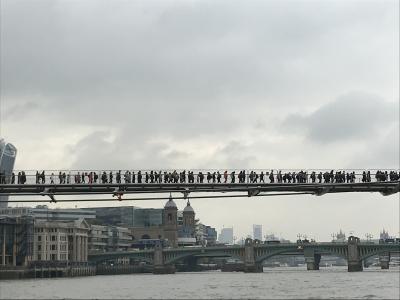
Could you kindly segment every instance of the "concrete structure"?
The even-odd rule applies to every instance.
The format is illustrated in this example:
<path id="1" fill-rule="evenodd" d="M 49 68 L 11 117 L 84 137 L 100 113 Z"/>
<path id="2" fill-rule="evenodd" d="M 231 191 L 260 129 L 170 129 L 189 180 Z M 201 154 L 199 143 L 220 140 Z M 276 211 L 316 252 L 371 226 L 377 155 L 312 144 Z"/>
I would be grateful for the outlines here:
<path id="1" fill-rule="evenodd" d="M 32 260 L 34 243 L 34 219 L 28 216 L 16 217 L 0 216 L 0 265 L 7 266 L 25 266 Z"/>
<path id="2" fill-rule="evenodd" d="M 11 177 L 13 170 L 15 162 L 17 151 L 16 147 L 13 145 L 4 141 L 4 139 L 0 139 L 0 172 L 4 177 L 5 175 L 5 183 L 7 184 L 11 182 Z M 9 206 L 8 205 L 8 195 L 0 195 L 0 208 Z"/>
<path id="3" fill-rule="evenodd" d="M 222 228 L 221 230 L 221 234 L 219 236 L 219 242 L 225 244 L 233 244 L 233 227 L 229 228 Z"/>
<path id="4" fill-rule="evenodd" d="M 88 239 L 89 225 L 84 219 L 69 222 L 51 221 L 39 220 L 35 221 L 34 246 L 34 250 L 33 261 L 58 261 L 81 262 L 86 262 L 88 255 Z"/>
<path id="5" fill-rule="evenodd" d="M 113 251 L 125 251 L 131 247 L 132 241 L 131 231 L 127 228 L 123 227 L 112 226 L 94 225 L 90 225 L 90 228 L 88 238 L 88 244 L 89 252 L 94 252 L 98 251 L 102 252 Z"/>
<path id="6" fill-rule="evenodd" d="M 262 225 L 253 224 L 253 239 L 263 240 L 262 229 Z"/>

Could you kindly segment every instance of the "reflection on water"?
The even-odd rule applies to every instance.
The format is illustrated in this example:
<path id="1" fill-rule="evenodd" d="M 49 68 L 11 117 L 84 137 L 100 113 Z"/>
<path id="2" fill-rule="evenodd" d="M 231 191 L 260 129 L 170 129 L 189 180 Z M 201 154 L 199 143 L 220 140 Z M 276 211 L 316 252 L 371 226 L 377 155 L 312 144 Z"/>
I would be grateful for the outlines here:
<path id="1" fill-rule="evenodd" d="M 68 278 L 4 281 L 0 281 L 0 299 L 16 298 L 23 299 L 63 299 L 68 298 L 79 299 L 168 298 L 194 299 L 215 298 L 224 299 L 229 298 L 240 299 L 257 298 L 262 299 L 303 298 L 340 298 L 345 299 L 352 298 L 373 299 L 400 299 L 400 269 L 381 270 L 377 268 L 369 268 L 357 273 L 348 273 L 346 267 L 337 267 L 333 268 L 323 268 L 318 271 L 307 271 L 302 268 L 265 268 L 263 273 L 252 274 L 219 272 L 181 273 L 166 275 L 141 274 Z"/>

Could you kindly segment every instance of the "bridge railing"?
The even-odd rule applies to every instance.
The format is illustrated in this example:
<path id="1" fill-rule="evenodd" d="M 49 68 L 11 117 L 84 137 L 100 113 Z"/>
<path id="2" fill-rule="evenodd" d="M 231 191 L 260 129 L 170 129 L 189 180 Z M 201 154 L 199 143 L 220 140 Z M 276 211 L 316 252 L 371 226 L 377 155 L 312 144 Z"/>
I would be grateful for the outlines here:
<path id="1" fill-rule="evenodd" d="M 284 184 L 303 183 L 350 183 L 373 182 L 399 181 L 400 177 L 400 170 L 396 169 L 299 169 L 255 169 L 251 170 L 247 169 L 178 169 L 174 170 L 170 169 L 152 170 L 145 169 L 139 170 L 135 169 L 115 170 L 105 169 L 101 170 L 89 169 L 71 170 L 61 169 L 55 170 L 16 170 L 12 173 L 0 172 L 0 184 L 83 184 L 136 183 L 146 184 L 149 183 L 280 183 Z"/>

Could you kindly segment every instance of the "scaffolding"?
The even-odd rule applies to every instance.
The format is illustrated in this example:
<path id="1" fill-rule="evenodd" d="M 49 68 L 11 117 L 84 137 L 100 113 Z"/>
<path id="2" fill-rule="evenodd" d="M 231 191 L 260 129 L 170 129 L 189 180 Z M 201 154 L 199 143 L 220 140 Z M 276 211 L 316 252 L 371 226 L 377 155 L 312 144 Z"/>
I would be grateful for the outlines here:
<path id="1" fill-rule="evenodd" d="M 6 216 L 0 216 L 0 266 L 26 266 L 31 260 L 33 255 L 34 235 L 34 220 L 32 216 L 18 216 L 14 217 Z"/>

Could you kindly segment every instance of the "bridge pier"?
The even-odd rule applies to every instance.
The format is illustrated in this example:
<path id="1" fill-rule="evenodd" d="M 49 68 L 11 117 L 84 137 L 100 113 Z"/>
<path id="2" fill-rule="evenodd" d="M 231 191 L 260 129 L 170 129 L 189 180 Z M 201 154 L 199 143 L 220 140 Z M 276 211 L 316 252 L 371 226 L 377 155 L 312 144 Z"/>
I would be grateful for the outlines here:
<path id="1" fill-rule="evenodd" d="M 242 270 L 246 273 L 258 273 L 263 272 L 263 268 L 261 263 L 256 263 L 255 261 L 254 244 L 252 239 L 248 238 L 247 238 L 245 242 L 245 253 L 244 270 Z"/>
<path id="2" fill-rule="evenodd" d="M 314 252 L 316 251 L 312 248 L 305 248 L 304 251 L 305 261 L 307 266 L 307 270 L 319 270 L 320 261 L 321 259 L 321 255 Z"/>
<path id="3" fill-rule="evenodd" d="M 163 250 L 160 242 L 155 245 L 154 251 L 153 264 L 154 262 L 153 270 L 153 274 L 174 274 L 175 272 L 175 266 L 173 265 L 165 265 L 164 262 Z"/>
<path id="4" fill-rule="evenodd" d="M 360 244 L 360 240 L 358 237 L 350 236 L 348 239 L 348 272 L 355 272 L 362 271 L 363 269 L 362 258 L 361 260 L 359 250 L 358 247 L 359 242 Z"/>
<path id="5" fill-rule="evenodd" d="M 386 252 L 379 255 L 379 260 L 381 268 L 382 269 L 389 269 L 390 255 L 390 253 L 388 252 Z"/>

